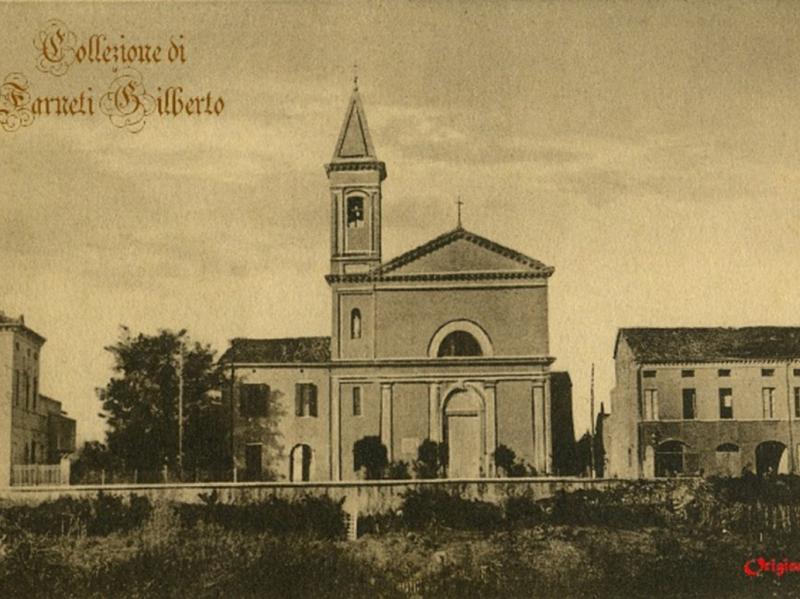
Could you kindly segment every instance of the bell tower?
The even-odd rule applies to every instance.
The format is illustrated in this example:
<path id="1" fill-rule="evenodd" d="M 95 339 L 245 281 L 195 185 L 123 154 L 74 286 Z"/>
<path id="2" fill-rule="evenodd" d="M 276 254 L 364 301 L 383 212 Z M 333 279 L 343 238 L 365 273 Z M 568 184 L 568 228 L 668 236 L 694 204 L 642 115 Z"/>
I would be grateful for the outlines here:
<path id="1" fill-rule="evenodd" d="M 381 183 L 386 177 L 386 168 L 384 163 L 378 160 L 372 142 L 356 79 L 332 159 L 325 167 L 328 178 L 331 197 L 331 275 L 338 275 L 365 273 L 381 263 Z"/>

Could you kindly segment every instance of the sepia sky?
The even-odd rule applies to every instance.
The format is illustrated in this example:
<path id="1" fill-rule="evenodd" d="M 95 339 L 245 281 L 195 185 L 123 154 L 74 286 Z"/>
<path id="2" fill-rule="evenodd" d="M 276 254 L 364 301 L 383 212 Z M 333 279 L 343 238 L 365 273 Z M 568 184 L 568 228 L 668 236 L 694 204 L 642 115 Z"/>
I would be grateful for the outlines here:
<path id="1" fill-rule="evenodd" d="M 78 422 L 80 438 L 102 437 L 95 391 L 110 377 L 110 355 L 102 348 L 116 341 L 121 323 L 137 332 L 184 328 L 222 352 L 230 338 L 317 335 L 330 333 L 330 295 L 324 279 L 329 257 L 328 190 L 323 164 L 330 159 L 348 100 L 355 62 L 376 151 L 389 170 L 384 187 L 384 258 L 390 258 L 456 225 L 456 198 L 464 199 L 464 227 L 555 266 L 550 283 L 551 354 L 572 374 L 577 434 L 588 428 L 589 371 L 593 361 L 597 369 L 596 402 L 606 401 L 613 382 L 613 343 L 619 326 L 800 325 L 800 2 L 491 3 L 403 2 L 188 4 L 120 4 L 0 4 L 0 79 L 15 71 L 26 74 L 35 95 L 76 94 L 90 86 L 98 96 L 113 78 L 110 65 L 75 64 L 63 78 L 37 72 L 33 38 L 49 19 L 62 19 L 82 42 L 94 33 L 163 45 L 172 36 L 184 35 L 187 63 L 140 66 L 147 89 L 181 84 L 187 95 L 222 95 L 226 106 L 220 117 L 152 117 L 138 134 L 114 128 L 105 116 L 41 116 L 28 128 L 0 135 L 0 310 L 26 316 L 26 323 L 48 339 L 42 354 L 42 392 L 61 400 Z"/>

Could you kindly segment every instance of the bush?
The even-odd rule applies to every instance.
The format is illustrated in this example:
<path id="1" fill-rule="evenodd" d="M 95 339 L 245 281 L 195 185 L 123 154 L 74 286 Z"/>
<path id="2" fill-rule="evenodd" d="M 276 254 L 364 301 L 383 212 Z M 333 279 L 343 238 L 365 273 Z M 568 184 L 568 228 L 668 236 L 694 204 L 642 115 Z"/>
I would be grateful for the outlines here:
<path id="1" fill-rule="evenodd" d="M 124 498 L 99 492 L 96 498 L 77 498 L 66 496 L 34 506 L 12 506 L 1 511 L 0 528 L 20 530 L 42 535 L 62 535 L 76 533 L 83 533 L 94 536 L 103 536 L 115 532 L 127 531 L 139 526 L 149 517 L 152 507 L 147 498 L 131 495 L 126 503 Z"/>
<path id="2" fill-rule="evenodd" d="M 386 478 L 392 480 L 404 480 L 411 479 L 410 467 L 408 463 L 404 461 L 392 461 L 389 465 L 386 471 Z"/>
<path id="3" fill-rule="evenodd" d="M 353 448 L 354 468 L 357 472 L 363 467 L 365 471 L 365 478 L 368 480 L 375 480 L 383 478 L 383 474 L 387 467 L 388 463 L 388 453 L 386 447 L 377 436 L 367 436 L 355 442 Z"/>
<path id="4" fill-rule="evenodd" d="M 460 529 L 495 530 L 501 528 L 503 523 L 503 513 L 502 508 L 496 505 L 475 500 L 468 500 L 449 493 L 441 489 L 425 487 L 408 491 L 405 495 L 401 510 L 403 523 L 407 528 L 419 530 L 433 526 L 442 526 L 447 528 Z"/>
<path id="5" fill-rule="evenodd" d="M 342 507 L 343 501 L 335 501 L 325 496 L 319 497 L 307 495 L 295 501 L 272 497 L 260 502 L 244 504 L 221 504 L 214 498 L 208 499 L 202 504 L 177 504 L 177 510 L 184 526 L 193 527 L 199 523 L 214 524 L 229 530 L 264 532 L 283 535 L 294 533 L 320 538 L 335 539 L 343 537 L 346 531 Z"/>
<path id="6" fill-rule="evenodd" d="M 425 439 L 418 449 L 418 457 L 414 464 L 415 473 L 417 478 L 424 479 L 430 479 L 441 478 L 445 476 L 446 466 L 448 462 L 448 451 L 446 443 L 438 443 L 430 439 Z"/>

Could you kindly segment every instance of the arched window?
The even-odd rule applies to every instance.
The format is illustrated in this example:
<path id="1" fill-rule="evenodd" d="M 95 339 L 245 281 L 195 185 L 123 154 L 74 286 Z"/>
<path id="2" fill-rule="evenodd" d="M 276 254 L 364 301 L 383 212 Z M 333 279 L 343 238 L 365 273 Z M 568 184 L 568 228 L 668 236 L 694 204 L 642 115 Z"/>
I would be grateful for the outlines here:
<path id="1" fill-rule="evenodd" d="M 361 314 L 359 308 L 355 308 L 351 311 L 350 318 L 350 333 L 351 339 L 356 339 L 361 338 Z"/>
<path id="2" fill-rule="evenodd" d="M 466 331 L 457 330 L 448 334 L 442 341 L 438 348 L 437 357 L 481 356 L 483 353 L 480 344 L 476 338 Z"/>
<path id="3" fill-rule="evenodd" d="M 310 446 L 306 444 L 299 444 L 294 447 L 290 454 L 290 481 L 294 482 L 309 481 L 311 477 L 311 467 L 313 454 Z"/>
<path id="4" fill-rule="evenodd" d="M 723 453 L 738 452 L 739 448 L 736 444 L 730 443 L 724 443 L 716 447 L 716 452 L 725 452 Z"/>

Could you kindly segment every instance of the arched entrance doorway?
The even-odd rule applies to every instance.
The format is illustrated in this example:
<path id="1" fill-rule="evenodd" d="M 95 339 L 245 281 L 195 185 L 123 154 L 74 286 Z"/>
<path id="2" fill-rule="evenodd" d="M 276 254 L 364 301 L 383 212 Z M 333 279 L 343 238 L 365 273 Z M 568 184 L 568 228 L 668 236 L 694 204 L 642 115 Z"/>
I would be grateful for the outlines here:
<path id="1" fill-rule="evenodd" d="M 294 447 L 290 454 L 290 481 L 294 482 L 307 481 L 311 480 L 312 452 L 310 446 L 303 444 L 299 444 Z"/>
<path id="2" fill-rule="evenodd" d="M 777 441 L 766 441 L 761 443 L 757 446 L 755 451 L 756 463 L 756 471 L 758 475 L 769 474 L 784 474 L 788 473 L 788 454 L 786 451 L 786 445 Z"/>
<path id="3" fill-rule="evenodd" d="M 675 440 L 670 440 L 659 444 L 655 452 L 655 476 L 659 477 L 672 476 L 684 473 L 686 468 L 685 458 L 686 446 L 683 442 Z"/>
<path id="4" fill-rule="evenodd" d="M 444 435 L 448 448 L 448 466 L 447 473 L 449 478 L 479 478 L 482 474 L 482 466 L 484 449 L 483 436 L 483 418 L 484 412 L 481 397 L 473 390 L 465 390 L 461 389 L 452 393 L 446 401 L 444 409 Z"/>

